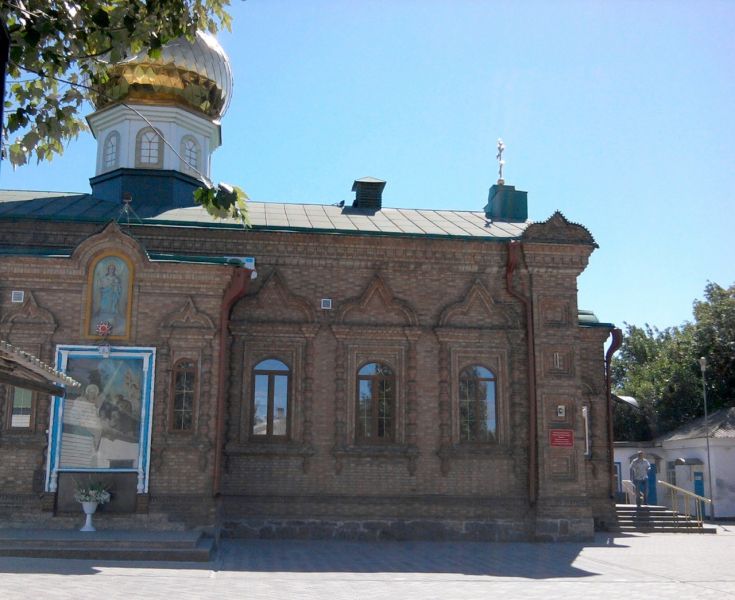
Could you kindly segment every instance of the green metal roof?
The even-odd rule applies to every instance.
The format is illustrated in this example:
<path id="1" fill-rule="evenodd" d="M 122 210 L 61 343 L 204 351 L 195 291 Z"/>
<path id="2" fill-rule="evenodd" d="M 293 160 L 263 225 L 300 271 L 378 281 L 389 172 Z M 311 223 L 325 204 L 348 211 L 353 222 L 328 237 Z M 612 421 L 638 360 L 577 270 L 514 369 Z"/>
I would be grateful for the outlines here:
<path id="1" fill-rule="evenodd" d="M 606 328 L 611 329 L 615 327 L 614 324 L 600 322 L 596 315 L 595 315 L 593 311 L 581 309 L 578 309 L 578 325 L 582 327 L 595 327 Z"/>
<path id="2" fill-rule="evenodd" d="M 384 208 L 375 211 L 355 208 L 324 205 L 251 202 L 247 204 L 249 218 L 254 229 L 268 229 L 314 231 L 332 233 L 361 233 L 473 238 L 515 239 L 521 236 L 528 223 L 489 222 L 483 212 Z M 201 208 L 182 208 L 168 211 L 149 219 L 148 222 L 167 221 L 206 224 L 213 224 L 217 221 Z M 235 224 L 235 220 L 229 220 L 229 224 Z"/>
<path id="3" fill-rule="evenodd" d="M 498 240 L 519 239 L 530 222 L 490 222 L 482 211 L 461 211 L 383 208 L 379 210 L 369 210 L 331 205 L 274 203 L 248 201 L 247 206 L 252 229 L 340 234 L 404 235 L 408 236 Z M 104 222 L 121 216 L 121 204 L 95 198 L 88 194 L 15 191 L 0 191 L 0 219 L 35 219 L 61 221 L 81 221 Z M 154 215 L 146 215 L 137 210 L 141 223 L 164 226 L 183 226 L 228 228 L 241 227 L 238 221 L 230 219 L 218 220 L 199 207 L 173 209 Z"/>

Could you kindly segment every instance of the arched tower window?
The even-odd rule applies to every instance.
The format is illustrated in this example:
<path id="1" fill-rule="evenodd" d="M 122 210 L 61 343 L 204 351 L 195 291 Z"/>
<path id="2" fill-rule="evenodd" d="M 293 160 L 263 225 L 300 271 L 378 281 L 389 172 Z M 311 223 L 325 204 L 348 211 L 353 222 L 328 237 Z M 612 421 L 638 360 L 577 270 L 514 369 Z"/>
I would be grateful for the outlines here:
<path id="1" fill-rule="evenodd" d="M 197 176 L 201 170 L 201 154 L 199 144 L 193 136 L 188 135 L 182 138 L 180 152 L 182 160 L 181 170 L 192 175 Z"/>
<path id="2" fill-rule="evenodd" d="M 116 168 L 119 164 L 120 142 L 120 134 L 116 131 L 112 131 L 106 136 L 103 146 L 103 153 L 102 162 L 104 171 L 108 171 Z"/>
<path id="3" fill-rule="evenodd" d="M 147 127 L 139 131 L 136 137 L 136 167 L 141 168 L 162 168 L 163 164 L 163 137 L 161 133 L 153 128 Z"/>
<path id="4" fill-rule="evenodd" d="M 462 370 L 459 379 L 459 425 L 461 442 L 495 442 L 497 433 L 496 410 L 496 378 L 492 371 L 480 365 L 473 365 Z"/>

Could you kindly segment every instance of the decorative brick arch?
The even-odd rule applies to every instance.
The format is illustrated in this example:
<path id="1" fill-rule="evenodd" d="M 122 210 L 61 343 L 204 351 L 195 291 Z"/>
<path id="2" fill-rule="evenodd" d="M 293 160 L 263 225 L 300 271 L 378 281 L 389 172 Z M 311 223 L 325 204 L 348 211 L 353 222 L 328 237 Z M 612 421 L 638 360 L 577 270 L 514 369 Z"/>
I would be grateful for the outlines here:
<path id="1" fill-rule="evenodd" d="M 522 343 L 523 333 L 523 318 L 517 303 L 507 296 L 505 301 L 495 298 L 482 281 L 478 277 L 469 284 L 461 300 L 447 305 L 441 312 L 434 332 L 439 342 L 439 384 L 438 405 L 440 446 L 437 453 L 441 461 L 441 473 L 448 476 L 453 462 L 484 455 L 502 456 L 506 453 L 511 437 L 511 374 L 513 370 L 514 354 L 513 349 Z M 496 379 L 498 397 L 496 443 L 487 445 L 461 444 L 459 438 L 459 420 L 458 383 L 460 374 L 465 367 L 476 364 L 482 365 L 492 371 Z"/>
<path id="2" fill-rule="evenodd" d="M 258 289 L 238 301 L 233 310 L 230 328 L 233 342 L 230 363 L 230 376 L 228 394 L 228 416 L 225 435 L 228 443 L 228 460 L 241 460 L 248 456 L 287 456 L 300 459 L 303 471 L 308 471 L 310 458 L 313 454 L 313 421 L 312 408 L 315 372 L 315 356 L 314 339 L 319 329 L 315 307 L 304 298 L 293 293 L 281 273 L 275 268 L 265 279 Z M 252 405 L 253 369 L 262 359 L 275 357 L 289 366 L 291 379 L 289 413 L 289 439 L 274 443 L 266 443 L 251 436 L 250 428 Z"/>
<path id="3" fill-rule="evenodd" d="M 439 327 L 465 327 L 506 328 L 519 326 L 519 316 L 512 307 L 496 301 L 481 281 L 476 279 L 469 287 L 462 300 L 447 306 L 443 309 L 439 318 Z M 474 318 L 477 320 L 469 325 L 461 321 Z"/>
<path id="4" fill-rule="evenodd" d="M 192 331 L 196 336 L 209 334 L 214 335 L 216 328 L 213 320 L 208 315 L 198 310 L 193 299 L 190 295 L 178 310 L 172 312 L 162 320 L 159 326 L 165 337 L 169 338 L 173 333 Z"/>
<path id="5" fill-rule="evenodd" d="M 345 301 L 338 309 L 331 330 L 337 341 L 335 377 L 335 444 L 332 451 L 335 461 L 335 472 L 341 472 L 345 460 L 380 459 L 406 461 L 409 476 L 416 474 L 418 453 L 417 438 L 418 402 L 417 397 L 417 342 L 421 334 L 418 316 L 410 304 L 396 297 L 380 275 L 374 275 L 360 296 Z M 355 432 L 355 395 L 357 371 L 366 361 L 390 364 L 396 378 L 395 438 L 385 446 L 357 444 Z"/>
<path id="6" fill-rule="evenodd" d="M 233 321 L 264 322 L 294 322 L 311 324 L 316 322 L 316 312 L 313 306 L 305 299 L 292 292 L 279 272 L 274 269 L 255 293 L 249 294 L 239 301 L 233 310 Z"/>
<path id="7" fill-rule="evenodd" d="M 108 340 L 129 340 L 135 329 L 137 297 L 139 290 L 135 284 L 141 274 L 150 264 L 146 251 L 137 240 L 122 231 L 117 222 L 111 221 L 98 233 L 88 237 L 77 246 L 72 253 L 71 260 L 79 269 L 86 281 L 83 285 L 83 296 L 86 300 L 82 312 L 82 337 L 90 339 L 101 339 L 95 328 L 95 324 L 101 318 L 94 315 L 95 299 L 94 291 L 96 278 L 95 272 L 103 263 L 115 262 L 118 268 L 117 273 L 125 273 L 120 279 L 123 292 L 121 296 L 124 300 L 120 314 L 120 323 L 114 326 L 113 331 Z"/>
<path id="8" fill-rule="evenodd" d="M 186 360 L 195 365 L 195 383 L 193 407 L 193 424 L 190 432 L 189 445 L 199 451 L 198 467 L 201 473 L 208 467 L 212 446 L 211 437 L 215 427 L 213 405 L 207 399 L 211 397 L 213 392 L 212 369 L 213 361 L 218 341 L 218 332 L 214 320 L 198 308 L 190 295 L 179 308 L 171 312 L 160 321 L 159 328 L 165 343 L 159 346 L 158 353 L 157 375 L 160 390 L 167 390 L 158 396 L 155 406 L 154 434 L 159 441 L 157 449 L 152 454 L 152 466 L 157 473 L 163 468 L 166 446 L 177 434 L 171 437 L 171 414 L 173 399 L 173 369 L 178 362 Z"/>
<path id="9" fill-rule="evenodd" d="M 392 314 L 400 317 L 403 323 L 397 323 L 406 326 L 415 327 L 419 325 L 417 314 L 410 304 L 396 297 L 380 275 L 375 275 L 360 296 L 347 301 L 338 309 L 336 319 L 339 324 L 360 324 L 364 322 L 363 318 L 352 316 L 370 312 L 370 307 L 376 302 L 382 305 L 382 311 L 378 315 L 382 323 L 386 322 L 388 316 Z"/>
<path id="10" fill-rule="evenodd" d="M 4 314 L 0 320 L 0 332 L 3 338 L 11 340 L 18 335 L 31 334 L 39 334 L 49 340 L 58 327 L 57 321 L 52 313 L 38 304 L 33 293 L 29 291 L 22 305 Z"/>
<path id="11" fill-rule="evenodd" d="M 560 211 L 556 211 L 551 217 L 544 222 L 540 223 L 533 223 L 526 229 L 521 238 L 523 242 L 558 243 L 569 244 L 567 243 L 590 245 L 597 248 L 598 246 L 588 229 L 581 225 L 569 221 Z"/>
<path id="12" fill-rule="evenodd" d="M 49 364 L 53 364 L 53 336 L 58 327 L 57 319 L 50 311 L 39 305 L 33 293 L 28 291 L 22 304 L 9 310 L 0 319 L 0 338 L 38 357 Z M 39 402 L 40 394 L 34 394 L 31 429 L 37 427 L 44 428 L 48 427 L 49 405 L 47 401 Z M 36 467 L 41 468 L 46 457 L 46 445 L 44 444 L 37 456 Z M 4 416 L 7 412 L 3 408 L 2 398 L 0 398 L 0 427 L 4 426 Z"/>
<path id="13" fill-rule="evenodd" d="M 110 221 L 101 231 L 86 238 L 72 252 L 71 258 L 85 273 L 91 262 L 99 255 L 111 250 L 128 256 L 134 264 L 138 268 L 149 262 L 147 252 L 139 242 L 131 236 L 122 231 L 117 221 Z"/>

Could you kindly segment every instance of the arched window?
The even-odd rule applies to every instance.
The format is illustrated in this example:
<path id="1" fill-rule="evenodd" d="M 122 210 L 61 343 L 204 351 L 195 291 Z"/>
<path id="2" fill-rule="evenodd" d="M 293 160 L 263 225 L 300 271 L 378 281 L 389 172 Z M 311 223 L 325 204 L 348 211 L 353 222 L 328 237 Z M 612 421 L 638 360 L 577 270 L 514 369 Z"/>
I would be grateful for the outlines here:
<path id="1" fill-rule="evenodd" d="M 103 155 L 102 160 L 103 166 L 103 170 L 107 171 L 116 168 L 119 163 L 120 135 L 117 131 L 112 131 L 106 136 L 103 146 Z"/>
<path id="2" fill-rule="evenodd" d="M 385 364 L 377 363 L 368 363 L 359 369 L 357 379 L 356 440 L 366 442 L 390 442 L 395 440 L 395 377 L 391 368 Z"/>
<path id="3" fill-rule="evenodd" d="M 180 152 L 182 160 L 182 171 L 189 173 L 196 176 L 200 170 L 200 150 L 199 145 L 195 138 L 189 135 L 182 138 Z"/>
<path id="4" fill-rule="evenodd" d="M 173 389 L 170 416 L 171 431 L 192 431 L 194 426 L 194 408 L 196 392 L 196 366 L 193 361 L 186 359 L 177 362 L 173 368 L 172 377 L 172 385 Z"/>
<path id="5" fill-rule="evenodd" d="M 474 365 L 461 370 L 459 381 L 459 430 L 461 442 L 496 442 L 497 425 L 496 416 L 496 379 L 492 371 L 482 366 Z"/>
<path id="6" fill-rule="evenodd" d="M 140 130 L 136 137 L 136 167 L 141 168 L 162 168 L 163 164 L 163 147 L 162 134 L 158 131 L 149 127 Z"/>
<path id="7" fill-rule="evenodd" d="M 289 383 L 290 371 L 286 364 L 276 359 L 268 359 L 260 362 L 253 368 L 253 387 L 251 411 L 251 436 L 265 440 L 274 439 L 284 439 L 288 437 L 290 432 L 289 420 L 290 396 L 290 387 Z"/>

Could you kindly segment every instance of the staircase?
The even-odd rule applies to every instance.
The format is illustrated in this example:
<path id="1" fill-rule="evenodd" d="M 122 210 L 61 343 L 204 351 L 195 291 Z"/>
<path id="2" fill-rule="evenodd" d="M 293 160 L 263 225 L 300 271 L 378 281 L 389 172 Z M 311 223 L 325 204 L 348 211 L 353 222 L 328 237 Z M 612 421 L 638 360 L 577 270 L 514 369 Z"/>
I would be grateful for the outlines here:
<path id="1" fill-rule="evenodd" d="M 93 532 L 81 532 L 75 529 L 0 529 L 0 556 L 39 558 L 53 558 L 131 561 L 170 561 L 207 562 L 211 560 L 215 544 L 214 540 L 197 531 L 104 530 Z"/>
<path id="2" fill-rule="evenodd" d="M 657 506 L 651 505 L 639 507 L 635 505 L 616 504 L 617 527 L 611 527 L 612 532 L 625 533 L 682 533 L 713 534 L 717 532 L 716 527 L 706 526 L 699 526 L 696 520 L 687 515 L 677 514 L 663 506 Z"/>

